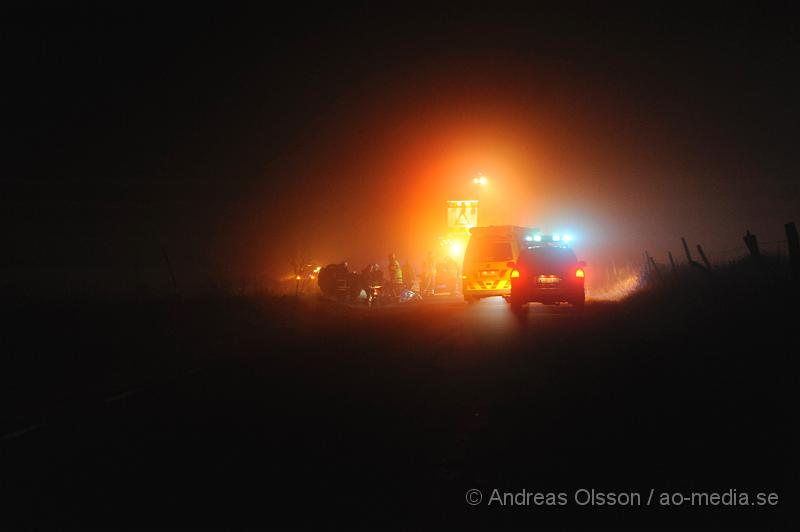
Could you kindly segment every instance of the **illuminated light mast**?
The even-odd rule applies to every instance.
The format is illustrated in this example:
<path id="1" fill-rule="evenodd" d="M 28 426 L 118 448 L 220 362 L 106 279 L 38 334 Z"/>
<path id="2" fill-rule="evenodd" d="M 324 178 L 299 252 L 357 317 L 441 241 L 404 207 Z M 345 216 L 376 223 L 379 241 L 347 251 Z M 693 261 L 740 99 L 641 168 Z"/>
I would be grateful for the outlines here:
<path id="1" fill-rule="evenodd" d="M 478 212 L 479 200 L 474 198 L 469 200 L 450 200 L 446 201 L 448 212 L 448 232 L 446 237 L 440 238 L 440 244 L 444 249 L 445 254 L 455 260 L 460 266 L 463 261 L 464 255 L 470 236 L 470 229 L 478 225 Z M 489 179 L 481 172 L 472 178 L 472 183 L 478 186 L 478 191 L 488 185 Z"/>
<path id="2" fill-rule="evenodd" d="M 462 261 L 470 235 L 470 228 L 477 226 L 479 200 L 447 200 L 448 222 L 448 232 L 446 237 L 442 238 L 440 243 L 445 249 L 446 254 L 460 264 Z"/>

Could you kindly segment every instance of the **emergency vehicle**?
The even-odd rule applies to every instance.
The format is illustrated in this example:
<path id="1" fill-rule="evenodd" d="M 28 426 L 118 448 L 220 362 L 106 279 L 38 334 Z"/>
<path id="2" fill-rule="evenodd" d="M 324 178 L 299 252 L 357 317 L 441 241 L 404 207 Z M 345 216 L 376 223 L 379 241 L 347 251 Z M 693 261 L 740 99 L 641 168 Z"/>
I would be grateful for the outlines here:
<path id="1" fill-rule="evenodd" d="M 520 312 L 525 304 L 531 302 L 538 302 L 546 304 L 555 304 L 561 302 L 571 303 L 576 309 L 583 309 L 585 301 L 585 262 L 578 260 L 573 250 L 557 235 L 549 236 L 535 235 L 536 240 L 529 242 L 527 248 L 522 251 L 511 273 L 511 290 L 510 301 L 512 310 Z"/>
<path id="2" fill-rule="evenodd" d="M 511 288 L 511 273 L 522 250 L 526 249 L 532 234 L 537 233 L 538 229 L 507 225 L 501 226 L 474 227 L 470 229 L 470 235 L 462 267 L 462 288 L 465 301 L 471 303 L 481 298 L 496 296 L 510 297 Z"/>

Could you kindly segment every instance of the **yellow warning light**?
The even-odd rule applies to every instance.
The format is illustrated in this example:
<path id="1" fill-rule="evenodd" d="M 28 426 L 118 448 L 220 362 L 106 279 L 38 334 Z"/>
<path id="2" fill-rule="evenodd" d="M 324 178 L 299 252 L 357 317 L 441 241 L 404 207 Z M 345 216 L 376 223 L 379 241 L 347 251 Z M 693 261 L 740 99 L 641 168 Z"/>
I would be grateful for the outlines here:
<path id="1" fill-rule="evenodd" d="M 517 270 L 513 270 L 511 273 L 511 278 L 519 278 L 520 276 L 520 272 Z"/>
<path id="2" fill-rule="evenodd" d="M 301 277 L 302 276 L 298 275 L 294 278 L 299 281 L 301 278 Z"/>

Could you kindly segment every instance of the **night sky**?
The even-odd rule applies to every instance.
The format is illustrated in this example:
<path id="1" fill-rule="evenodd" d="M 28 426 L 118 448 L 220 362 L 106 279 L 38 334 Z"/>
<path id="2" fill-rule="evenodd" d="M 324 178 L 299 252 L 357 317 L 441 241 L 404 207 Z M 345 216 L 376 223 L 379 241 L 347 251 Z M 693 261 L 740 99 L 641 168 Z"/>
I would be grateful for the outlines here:
<path id="1" fill-rule="evenodd" d="M 481 192 L 481 223 L 513 223 L 575 233 L 577 254 L 596 266 L 637 261 L 645 248 L 664 262 L 667 250 L 678 253 L 680 236 L 703 243 L 713 258 L 741 245 L 745 228 L 767 241 L 780 240 L 785 221 L 800 221 L 800 167 L 796 148 L 800 131 L 798 18 L 785 8 L 678 8 L 669 4 L 636 12 L 575 6 L 556 12 L 547 4 L 522 8 L 490 4 L 433 8 L 407 5 L 303 7 L 291 12 L 256 5 L 230 10 L 131 5 L 113 8 L 87 3 L 52 8 L 46 3 L 34 8 L 2 8 L 5 162 L 2 174 L 3 250 L 0 260 L 6 284 L 58 288 L 76 284 L 109 291 L 129 289 L 137 276 L 164 283 L 162 247 L 174 263 L 179 283 L 188 290 L 215 283 L 261 282 L 285 274 L 298 253 L 325 263 L 347 259 L 359 268 L 392 252 L 418 261 L 445 229 L 444 200 L 475 197 L 470 180 L 479 170 L 491 178 L 490 188 Z"/>

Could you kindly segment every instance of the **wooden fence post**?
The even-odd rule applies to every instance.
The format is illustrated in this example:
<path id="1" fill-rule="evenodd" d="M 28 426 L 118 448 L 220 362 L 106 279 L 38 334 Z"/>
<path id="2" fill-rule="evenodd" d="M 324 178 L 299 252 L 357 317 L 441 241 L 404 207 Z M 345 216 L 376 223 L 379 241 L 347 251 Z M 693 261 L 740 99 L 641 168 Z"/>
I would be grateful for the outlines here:
<path id="1" fill-rule="evenodd" d="M 694 262 L 692 258 L 685 238 L 681 237 L 682 244 L 687 258 L 687 260 L 690 265 Z"/>
<path id="2" fill-rule="evenodd" d="M 748 229 L 743 239 L 752 257 L 756 263 L 760 263 L 761 258 L 757 240 L 756 235 L 751 234 Z"/>
<path id="3" fill-rule="evenodd" d="M 798 232 L 794 222 L 785 223 L 785 229 L 787 240 L 790 264 L 790 269 L 793 280 L 800 280 L 800 242 L 798 238 Z"/>
<path id="4" fill-rule="evenodd" d="M 691 267 L 696 268 L 703 269 L 702 265 L 692 259 L 686 239 L 683 237 L 681 237 L 682 244 L 689 264 Z"/>
<path id="5" fill-rule="evenodd" d="M 661 277 L 661 273 L 656 263 L 653 258 L 653 257 L 648 255 L 649 262 L 652 269 L 656 274 L 656 276 L 660 281 Z"/>
<path id="6" fill-rule="evenodd" d="M 701 245 L 697 243 L 697 249 L 699 254 L 705 265 L 706 269 L 711 270 L 711 266 L 709 261 L 705 254 L 703 249 Z"/>

